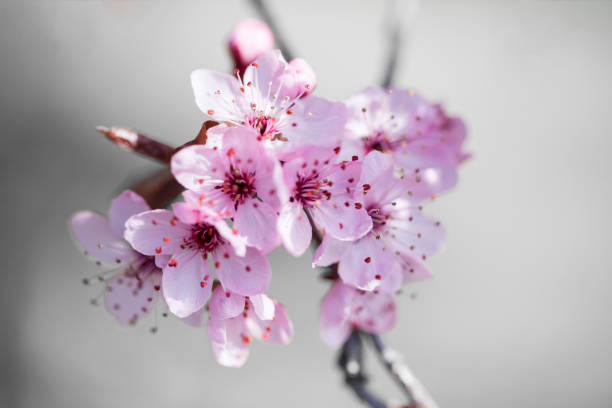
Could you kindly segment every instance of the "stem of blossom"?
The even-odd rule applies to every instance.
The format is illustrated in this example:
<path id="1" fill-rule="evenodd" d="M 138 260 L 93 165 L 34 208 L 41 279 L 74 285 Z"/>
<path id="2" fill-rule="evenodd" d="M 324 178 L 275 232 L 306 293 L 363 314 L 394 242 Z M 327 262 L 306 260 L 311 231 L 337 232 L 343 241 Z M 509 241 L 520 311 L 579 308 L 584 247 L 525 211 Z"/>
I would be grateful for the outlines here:
<path id="1" fill-rule="evenodd" d="M 197 136 L 192 140 L 179 147 L 175 148 L 129 129 L 118 127 L 107 128 L 99 125 L 96 129 L 113 142 L 129 151 L 137 153 L 164 164 L 169 165 L 172 155 L 184 147 L 195 144 L 205 144 L 207 139 L 206 131 L 219 123 L 214 121 L 205 121 L 202 126 Z M 144 198 L 151 208 L 162 208 L 185 189 L 175 180 L 169 168 L 163 168 L 130 188 Z"/>
<path id="2" fill-rule="evenodd" d="M 270 12 L 266 6 L 263 0 L 251 0 L 252 3 L 260 16 L 268 25 L 274 34 L 276 43 L 287 61 L 291 61 L 293 57 L 287 45 L 280 34 L 278 27 L 275 22 Z"/>

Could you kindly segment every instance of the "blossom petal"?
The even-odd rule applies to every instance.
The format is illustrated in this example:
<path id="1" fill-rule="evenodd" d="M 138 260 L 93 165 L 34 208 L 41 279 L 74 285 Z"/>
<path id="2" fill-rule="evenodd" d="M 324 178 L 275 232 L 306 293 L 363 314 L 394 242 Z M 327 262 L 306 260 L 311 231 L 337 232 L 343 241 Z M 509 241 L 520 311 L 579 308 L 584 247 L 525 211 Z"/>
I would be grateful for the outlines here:
<path id="1" fill-rule="evenodd" d="M 329 266 L 334 263 L 339 262 L 342 257 L 352 244 L 353 243 L 338 240 L 326 234 L 325 234 L 321 243 L 313 255 L 313 264 L 319 266 Z"/>
<path id="2" fill-rule="evenodd" d="M 150 207 L 142 197 L 136 193 L 130 190 L 126 190 L 120 195 L 112 201 L 108 214 L 110 227 L 118 236 L 123 237 L 125 229 L 125 223 L 127 219 L 134 215 L 150 210 Z"/>
<path id="3" fill-rule="evenodd" d="M 242 313 L 245 307 L 245 300 L 244 296 L 226 290 L 220 285 L 214 289 L 209 305 L 210 315 L 214 318 L 218 318 L 225 319 L 235 317 Z"/>
<path id="4" fill-rule="evenodd" d="M 330 146 L 336 146 L 339 142 L 339 138 L 343 131 L 346 118 L 346 110 L 343 103 L 330 101 L 313 95 L 308 96 L 295 102 L 292 115 L 283 116 L 284 125 L 282 129 L 283 135 L 289 141 L 285 143 L 275 143 L 270 146 L 277 154 L 281 159 L 285 155 L 289 154 L 294 150 L 307 145 Z"/>
<path id="5" fill-rule="evenodd" d="M 374 291 L 355 296 L 353 308 L 355 316 L 353 317 L 355 324 L 362 330 L 372 333 L 380 334 L 389 330 L 395 325 L 396 319 L 396 304 L 392 294 L 381 291 Z"/>
<path id="6" fill-rule="evenodd" d="M 216 271 L 216 275 L 226 289 L 245 296 L 250 296 L 259 294 L 264 292 L 268 286 L 271 278 L 271 269 L 266 257 L 257 250 L 251 247 L 247 248 L 245 256 L 241 257 L 237 256 L 232 247 L 228 245 L 224 245 L 216 250 L 214 254 Z"/>
<path id="7" fill-rule="evenodd" d="M 158 284 L 154 279 L 159 278 L 156 274 L 152 274 L 141 280 L 135 276 L 131 269 L 126 269 L 112 278 L 106 283 L 105 298 L 105 303 L 107 310 L 117 318 L 121 323 L 128 324 L 135 324 L 139 318 L 149 313 L 153 307 L 154 300 L 157 295 L 156 291 L 154 287 Z"/>
<path id="8" fill-rule="evenodd" d="M 191 229 L 189 226 L 177 220 L 172 212 L 167 210 L 152 210 L 130 217 L 126 223 L 125 239 L 140 253 L 147 255 L 172 254 L 180 249 L 184 237 L 188 235 Z"/>
<path id="9" fill-rule="evenodd" d="M 297 257 L 301 256 L 307 249 L 310 243 L 312 236 L 312 228 L 304 211 L 301 205 L 294 203 L 288 203 L 282 207 L 278 220 L 277 226 L 285 248 L 293 255 Z"/>
<path id="10" fill-rule="evenodd" d="M 373 234 L 371 234 L 349 245 L 347 252 L 345 251 L 340 260 L 338 272 L 344 283 L 350 284 L 360 289 L 368 291 L 376 288 L 384 282 L 388 280 L 401 284 L 401 280 L 397 281 L 397 273 L 401 267 L 399 263 L 391 251 L 386 251 L 385 246 L 382 240 L 377 240 Z M 389 289 L 400 289 L 398 287 Z"/>
<path id="11" fill-rule="evenodd" d="M 275 210 L 265 202 L 260 202 L 255 199 L 249 199 L 239 206 L 236 212 L 234 227 L 239 230 L 239 234 L 246 236 L 247 244 L 260 250 L 264 253 L 268 253 L 280 244 L 280 236 L 275 228 L 269 228 L 277 224 L 278 215 Z"/>
<path id="12" fill-rule="evenodd" d="M 100 262 L 110 264 L 119 264 L 124 263 L 134 257 L 135 253 L 110 227 L 106 219 L 100 215 L 89 211 L 82 211 L 72 216 L 71 223 L 72 231 L 76 239 L 87 255 L 90 255 Z"/>
<path id="13" fill-rule="evenodd" d="M 250 314 L 246 321 L 252 335 L 259 339 L 272 343 L 281 344 L 287 344 L 293 339 L 293 325 L 283 305 L 274 299 L 274 306 L 275 310 L 273 318 L 268 320 L 262 320 L 256 316 L 258 315 Z"/>
<path id="14" fill-rule="evenodd" d="M 392 212 L 392 216 L 387 222 L 386 226 L 389 232 L 388 239 L 396 251 L 425 259 L 437 253 L 443 245 L 445 238 L 445 231 L 439 222 L 424 215 L 421 211 L 419 207 L 411 205 L 407 200 L 397 200 L 395 207 L 386 207 Z"/>
<path id="15" fill-rule="evenodd" d="M 264 294 L 258 294 L 260 295 L 251 296 L 250 301 L 253 307 L 255 313 L 259 319 L 264 320 L 270 320 L 274 318 L 275 314 L 275 305 L 274 300 L 270 298 Z"/>
<path id="16" fill-rule="evenodd" d="M 222 122 L 228 121 L 235 122 L 242 120 L 242 112 L 247 112 L 248 107 L 245 103 L 238 80 L 234 77 L 230 75 L 200 69 L 192 72 L 191 77 L 191 81 L 196 103 L 200 110 L 215 120 Z"/>
<path id="17" fill-rule="evenodd" d="M 240 317 L 228 319 L 209 319 L 209 325 L 208 332 L 211 339 L 211 344 L 218 363 L 224 366 L 231 367 L 240 367 L 245 363 L 249 353 L 249 346 L 251 339 L 244 318 Z M 216 342 L 218 338 L 223 338 L 224 341 Z"/>
<path id="18" fill-rule="evenodd" d="M 179 317 L 183 318 L 189 316 L 203 307 L 210 296 L 211 292 L 211 285 L 204 279 L 205 275 L 210 275 L 210 270 L 208 264 L 199 253 L 192 251 L 185 251 L 173 257 L 169 264 L 164 267 L 162 278 L 163 294 L 170 311 Z"/>
<path id="19" fill-rule="evenodd" d="M 320 331 L 323 338 L 330 346 L 339 346 L 347 339 L 350 333 L 351 329 L 349 317 L 350 311 L 350 305 L 356 293 L 355 289 L 349 286 L 344 284 L 340 281 L 336 281 L 332 286 L 322 301 L 320 309 L 319 319 Z"/>
<path id="20" fill-rule="evenodd" d="M 395 177 L 394 172 L 394 160 L 391 154 L 372 151 L 366 155 L 363 161 L 361 177 L 358 184 L 358 189 L 363 191 L 363 199 L 366 207 L 373 205 L 379 206 L 383 204 L 390 203 L 397 198 L 403 197 L 407 197 L 411 189 L 411 185 L 408 181 Z"/>

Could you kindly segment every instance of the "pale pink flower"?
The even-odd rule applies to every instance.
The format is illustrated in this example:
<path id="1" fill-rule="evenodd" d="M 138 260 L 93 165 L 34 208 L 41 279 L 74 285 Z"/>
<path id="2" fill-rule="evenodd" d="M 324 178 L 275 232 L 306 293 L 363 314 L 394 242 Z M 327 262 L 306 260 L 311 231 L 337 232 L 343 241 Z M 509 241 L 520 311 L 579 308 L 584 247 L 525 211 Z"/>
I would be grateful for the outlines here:
<path id="1" fill-rule="evenodd" d="M 295 68 L 291 69 L 278 50 L 273 50 L 260 57 L 246 69 L 243 77 L 217 73 L 206 70 L 196 70 L 190 75 L 197 105 L 206 114 L 216 121 L 237 126 L 251 127 L 257 131 L 257 137 L 265 142 L 266 148 L 272 151 L 280 158 L 285 154 L 310 144 L 324 145 L 333 144 L 342 133 L 346 119 L 345 106 L 340 102 L 332 102 L 312 95 L 299 99 L 312 88 L 313 84 L 304 83 L 302 79 L 312 77 Z M 218 131 L 218 127 L 210 129 L 211 136 Z"/>
<path id="2" fill-rule="evenodd" d="M 353 329 L 357 329 L 374 334 L 380 334 L 390 330 L 396 323 L 396 305 L 392 294 L 376 290 L 372 291 L 365 291 L 357 289 L 338 280 L 332 286 L 324 298 L 321 304 L 319 324 L 322 337 L 330 346 L 338 346 L 345 342 Z"/>
<path id="3" fill-rule="evenodd" d="M 213 279 L 213 274 L 210 263 L 214 263 L 214 273 L 227 289 L 243 295 L 255 295 L 263 292 L 268 286 L 271 274 L 270 267 L 265 257 L 256 249 L 246 246 L 243 239 L 224 220 L 201 205 L 197 194 L 187 190 L 184 194 L 185 202 L 173 203 L 173 211 L 163 210 L 147 211 L 129 218 L 126 224 L 125 238 L 137 250 L 145 255 L 156 256 L 158 263 L 163 265 L 162 285 L 164 297 L 171 312 L 180 317 L 189 316 L 202 308 L 210 296 Z"/>
<path id="4" fill-rule="evenodd" d="M 230 34 L 228 45 L 237 69 L 243 74 L 248 65 L 267 52 L 273 49 L 274 45 L 274 36 L 271 30 L 266 23 L 253 19 L 247 19 L 238 23 Z"/>
<path id="5" fill-rule="evenodd" d="M 356 155 L 352 161 L 336 162 L 340 148 L 332 149 L 314 147 L 289 160 L 275 173 L 283 206 L 278 221 L 278 229 L 286 249 L 295 256 L 300 256 L 307 249 L 312 237 L 312 230 L 306 212 L 309 212 L 316 226 L 332 237 L 341 240 L 355 240 L 366 234 L 372 227 L 372 222 L 361 202 L 352 198 L 361 172 L 361 163 Z"/>
<path id="6" fill-rule="evenodd" d="M 376 150 L 392 154 L 398 167 L 405 177 L 413 179 L 416 183 L 412 190 L 414 198 L 424 199 L 453 187 L 457 181 L 457 166 L 468 157 L 461 149 L 466 136 L 466 128 L 459 118 L 448 118 L 440 106 L 431 103 L 412 91 L 396 88 L 369 87 L 363 91 L 345 100 L 348 115 L 343 152 L 348 155 L 353 154 L 366 154 L 372 150 Z"/>
<path id="7" fill-rule="evenodd" d="M 109 312 L 115 316 L 120 322 L 133 324 L 141 317 L 150 312 L 160 289 L 161 271 L 155 264 L 153 257 L 140 254 L 134 250 L 123 240 L 124 226 L 125 221 L 132 215 L 149 210 L 147 203 L 138 195 L 128 189 L 112 201 L 109 211 L 109 217 L 108 221 L 102 216 L 90 211 L 82 211 L 75 214 L 71 220 L 71 228 L 76 239 L 87 255 L 93 257 L 99 265 L 107 265 L 118 269 L 112 278 L 106 281 L 105 296 L 105 304 Z"/>
<path id="8" fill-rule="evenodd" d="M 196 145 L 184 148 L 173 156 L 171 163 L 171 170 L 177 181 L 190 190 L 196 192 L 203 203 L 215 210 L 221 218 L 233 218 L 235 231 L 246 238 L 247 244 L 267 253 L 280 244 L 280 237 L 272 226 L 276 225 L 280 203 L 273 178 L 274 168 L 280 164 L 267 153 L 262 143 L 254 135 L 254 130 L 247 128 L 225 128 L 223 132 L 223 146 L 211 148 L 203 145 Z"/>
<path id="9" fill-rule="evenodd" d="M 283 305 L 263 294 L 245 297 L 224 289 L 221 284 L 214 289 L 209 305 L 209 313 L 208 332 L 217 361 L 224 366 L 237 367 L 242 366 L 248 357 L 249 346 L 253 338 L 272 343 L 286 344 L 290 342 L 293 336 L 293 327 Z"/>
<path id="10" fill-rule="evenodd" d="M 360 289 L 367 290 L 379 289 L 387 291 L 397 290 L 403 282 L 428 278 L 430 274 L 423 261 L 438 251 L 444 240 L 444 230 L 439 223 L 423 215 L 420 206 L 413 204 L 410 200 L 410 191 L 414 183 L 408 180 L 395 177 L 393 159 L 390 154 L 373 151 L 365 157 L 355 195 L 355 200 L 359 200 L 370 216 L 373 226 L 368 234 L 354 242 L 339 241 L 326 233 L 313 259 L 314 265 L 327 266 L 339 261 L 338 272 L 343 281 Z"/>

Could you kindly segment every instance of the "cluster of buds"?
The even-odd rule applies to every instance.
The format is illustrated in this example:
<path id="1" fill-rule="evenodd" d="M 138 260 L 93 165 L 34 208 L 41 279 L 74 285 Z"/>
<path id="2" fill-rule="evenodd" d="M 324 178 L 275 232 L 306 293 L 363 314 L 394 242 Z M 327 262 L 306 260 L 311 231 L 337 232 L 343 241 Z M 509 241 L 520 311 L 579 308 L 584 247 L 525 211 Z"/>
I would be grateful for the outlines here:
<path id="1" fill-rule="evenodd" d="M 122 322 L 133 323 L 151 311 L 154 302 L 162 302 L 172 314 L 198 327 L 208 311 L 208 334 L 218 362 L 229 367 L 244 365 L 252 339 L 284 344 L 293 338 L 293 326 L 283 305 L 265 294 L 273 274 L 265 255 L 281 245 L 294 256 L 302 256 L 314 239 L 317 246 L 312 266 L 324 267 L 332 284 L 321 305 L 320 326 L 323 339 L 334 347 L 343 343 L 355 329 L 378 334 L 393 328 L 396 320 L 395 294 L 407 283 L 431 277 L 425 261 L 441 249 L 446 233 L 440 223 L 422 213 L 424 202 L 456 185 L 458 167 L 467 157 L 461 148 L 467 132 L 461 120 L 446 115 L 442 108 L 409 89 L 370 87 L 342 101 L 332 101 L 313 94 L 317 81 L 313 70 L 302 58 L 287 62 L 279 50 L 273 49 L 273 36 L 265 24 L 250 20 L 236 27 L 229 42 L 236 68 L 233 75 L 200 69 L 192 72 L 191 81 L 198 108 L 217 125 L 204 127 L 205 135 L 171 153 L 169 161 L 172 176 L 186 191 L 169 208 L 153 209 L 140 195 L 128 190 L 112 201 L 107 219 L 87 210 L 72 216 L 72 230 L 81 247 L 100 264 L 112 265 L 110 277 L 104 276 L 106 308 Z"/>

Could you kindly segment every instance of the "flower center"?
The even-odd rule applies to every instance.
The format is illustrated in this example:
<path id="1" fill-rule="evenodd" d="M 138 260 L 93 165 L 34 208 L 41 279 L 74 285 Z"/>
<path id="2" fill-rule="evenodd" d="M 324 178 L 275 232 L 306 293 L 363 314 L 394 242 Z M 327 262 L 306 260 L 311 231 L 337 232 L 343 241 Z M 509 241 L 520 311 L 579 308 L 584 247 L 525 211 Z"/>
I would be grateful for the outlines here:
<path id="1" fill-rule="evenodd" d="M 393 150 L 393 147 L 391 143 L 387 138 L 385 133 L 381 131 L 375 131 L 370 135 L 363 138 L 365 146 L 366 153 L 376 150 L 382 152 L 388 152 Z"/>
<path id="2" fill-rule="evenodd" d="M 315 171 L 308 175 L 298 175 L 294 190 L 294 194 L 290 199 L 291 202 L 297 201 L 307 208 L 317 204 L 323 198 L 330 199 L 332 195 L 329 191 L 323 188 L 326 185 L 330 183 L 325 180 L 319 180 L 319 173 Z"/>
<path id="3" fill-rule="evenodd" d="M 192 225 L 191 236 L 185 240 L 186 247 L 193 249 L 198 249 L 204 253 L 212 252 L 219 246 L 225 244 L 224 240 L 216 228 L 212 225 L 203 222 Z"/>
<path id="4" fill-rule="evenodd" d="M 371 217 L 373 224 L 372 232 L 377 232 L 383 229 L 386 224 L 386 220 L 389 217 L 382 213 L 382 211 L 378 208 L 372 208 L 368 209 L 368 214 Z"/>
<path id="5" fill-rule="evenodd" d="M 230 165 L 230 170 L 225 175 L 225 180 L 222 185 L 216 186 L 215 189 L 220 189 L 229 196 L 232 201 L 234 201 L 234 206 L 236 207 L 244 202 L 247 198 L 256 196 L 255 181 L 255 172 L 248 172 L 239 170 L 232 165 Z"/>
<path id="6" fill-rule="evenodd" d="M 260 114 L 249 116 L 247 120 L 248 124 L 259 132 L 260 137 L 264 139 L 286 141 L 287 139 L 283 137 L 282 133 L 280 133 L 277 124 L 277 120 L 275 116 L 265 115 L 261 113 Z"/>

